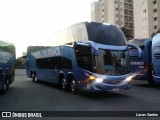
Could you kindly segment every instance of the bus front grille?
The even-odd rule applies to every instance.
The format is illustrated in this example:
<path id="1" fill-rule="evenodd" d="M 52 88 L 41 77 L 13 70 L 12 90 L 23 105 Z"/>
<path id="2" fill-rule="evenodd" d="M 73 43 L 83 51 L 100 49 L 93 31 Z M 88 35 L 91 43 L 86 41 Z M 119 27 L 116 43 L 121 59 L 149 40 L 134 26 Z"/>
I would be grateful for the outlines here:
<path id="1" fill-rule="evenodd" d="M 160 54 L 156 54 L 154 55 L 156 59 L 160 59 Z"/>
<path id="2" fill-rule="evenodd" d="M 104 79 L 103 83 L 113 85 L 117 85 L 121 83 L 123 81 L 117 81 L 107 80 L 105 81 Z"/>

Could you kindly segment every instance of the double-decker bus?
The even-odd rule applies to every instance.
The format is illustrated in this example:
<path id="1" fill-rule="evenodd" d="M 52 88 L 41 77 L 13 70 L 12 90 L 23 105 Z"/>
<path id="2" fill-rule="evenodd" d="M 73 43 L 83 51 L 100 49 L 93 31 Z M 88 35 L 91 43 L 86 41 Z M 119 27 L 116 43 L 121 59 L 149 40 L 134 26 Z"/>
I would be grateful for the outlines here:
<path id="1" fill-rule="evenodd" d="M 153 76 L 154 83 L 159 84 L 160 84 L 160 33 L 159 33 L 155 35 L 152 40 L 152 62 Z"/>
<path id="2" fill-rule="evenodd" d="M 28 77 L 32 78 L 33 81 L 36 82 L 39 80 L 48 82 L 58 84 L 60 85 L 62 89 L 66 90 L 67 89 L 75 93 L 78 90 L 86 90 L 92 92 L 98 92 L 113 91 L 126 90 L 130 88 L 130 84 L 132 76 L 130 75 L 129 52 L 127 43 L 123 33 L 120 28 L 114 25 L 104 23 L 90 22 L 82 22 L 71 26 L 55 34 L 51 40 L 45 42 L 50 44 L 45 48 L 39 49 L 33 52 L 31 51 L 27 53 L 27 67 L 26 72 Z M 138 46 L 131 46 L 137 48 L 137 47 Z"/>
<path id="3" fill-rule="evenodd" d="M 9 86 L 14 80 L 15 71 L 14 66 L 16 57 L 15 52 L 15 48 L 14 44 L 3 41 L 0 40 L 0 93 L 5 93 L 5 92 L 8 88 Z"/>
<path id="4" fill-rule="evenodd" d="M 130 48 L 130 52 L 129 50 L 130 56 L 130 66 L 131 72 L 136 74 L 134 78 L 138 80 L 146 80 L 151 84 L 155 83 L 153 82 L 152 73 L 152 56 L 151 51 L 152 43 L 152 39 L 150 38 L 145 38 L 143 39 L 138 39 L 130 40 L 129 43 L 132 44 L 139 46 L 142 50 L 142 54 L 141 57 L 139 57 L 139 53 L 137 49 L 133 48 Z"/>

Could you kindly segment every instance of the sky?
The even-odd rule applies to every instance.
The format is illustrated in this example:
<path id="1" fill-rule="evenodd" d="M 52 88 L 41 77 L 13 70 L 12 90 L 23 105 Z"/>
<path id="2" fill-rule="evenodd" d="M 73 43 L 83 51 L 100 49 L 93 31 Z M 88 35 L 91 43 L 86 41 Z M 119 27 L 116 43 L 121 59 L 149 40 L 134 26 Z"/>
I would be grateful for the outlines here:
<path id="1" fill-rule="evenodd" d="M 58 31 L 78 22 L 86 21 L 90 21 L 91 19 L 91 3 L 95 1 L 96 0 L 0 0 L 0 40 L 2 40 L 14 43 L 16 47 L 16 56 L 19 57 L 22 55 L 22 52 L 26 52 L 27 48 L 27 46 L 32 45 L 42 45 L 48 38 L 51 35 Z"/>

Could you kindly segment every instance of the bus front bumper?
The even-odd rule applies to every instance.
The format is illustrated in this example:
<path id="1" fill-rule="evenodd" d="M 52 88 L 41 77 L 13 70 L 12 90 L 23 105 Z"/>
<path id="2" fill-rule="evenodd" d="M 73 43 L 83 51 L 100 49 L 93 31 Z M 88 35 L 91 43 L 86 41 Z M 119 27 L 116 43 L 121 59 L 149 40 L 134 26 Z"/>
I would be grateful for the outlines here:
<path id="1" fill-rule="evenodd" d="M 106 91 L 111 92 L 117 91 L 126 90 L 130 89 L 131 83 L 129 82 L 122 84 L 113 85 L 109 84 L 101 83 L 94 83 L 96 82 L 92 83 L 88 85 L 86 85 L 88 86 L 84 89 L 91 92 L 108 92 Z"/>

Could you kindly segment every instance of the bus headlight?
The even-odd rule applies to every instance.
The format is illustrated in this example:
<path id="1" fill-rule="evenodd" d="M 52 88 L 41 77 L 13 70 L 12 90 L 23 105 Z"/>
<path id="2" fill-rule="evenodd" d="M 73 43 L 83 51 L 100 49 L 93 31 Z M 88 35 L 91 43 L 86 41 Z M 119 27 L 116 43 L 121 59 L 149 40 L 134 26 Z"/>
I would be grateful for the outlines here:
<path id="1" fill-rule="evenodd" d="M 93 76 L 89 76 L 90 81 L 91 80 L 95 80 L 97 78 Z"/>
<path id="2" fill-rule="evenodd" d="M 103 79 L 99 78 L 97 78 L 94 76 L 89 76 L 89 78 L 91 81 L 95 81 L 95 82 L 99 83 L 103 82 Z"/>
<path id="3" fill-rule="evenodd" d="M 133 75 L 128 77 L 123 81 L 126 82 L 130 82 L 134 76 Z"/>
<path id="4" fill-rule="evenodd" d="M 103 79 L 99 78 L 97 78 L 96 77 L 95 82 L 99 83 L 103 82 Z"/>

